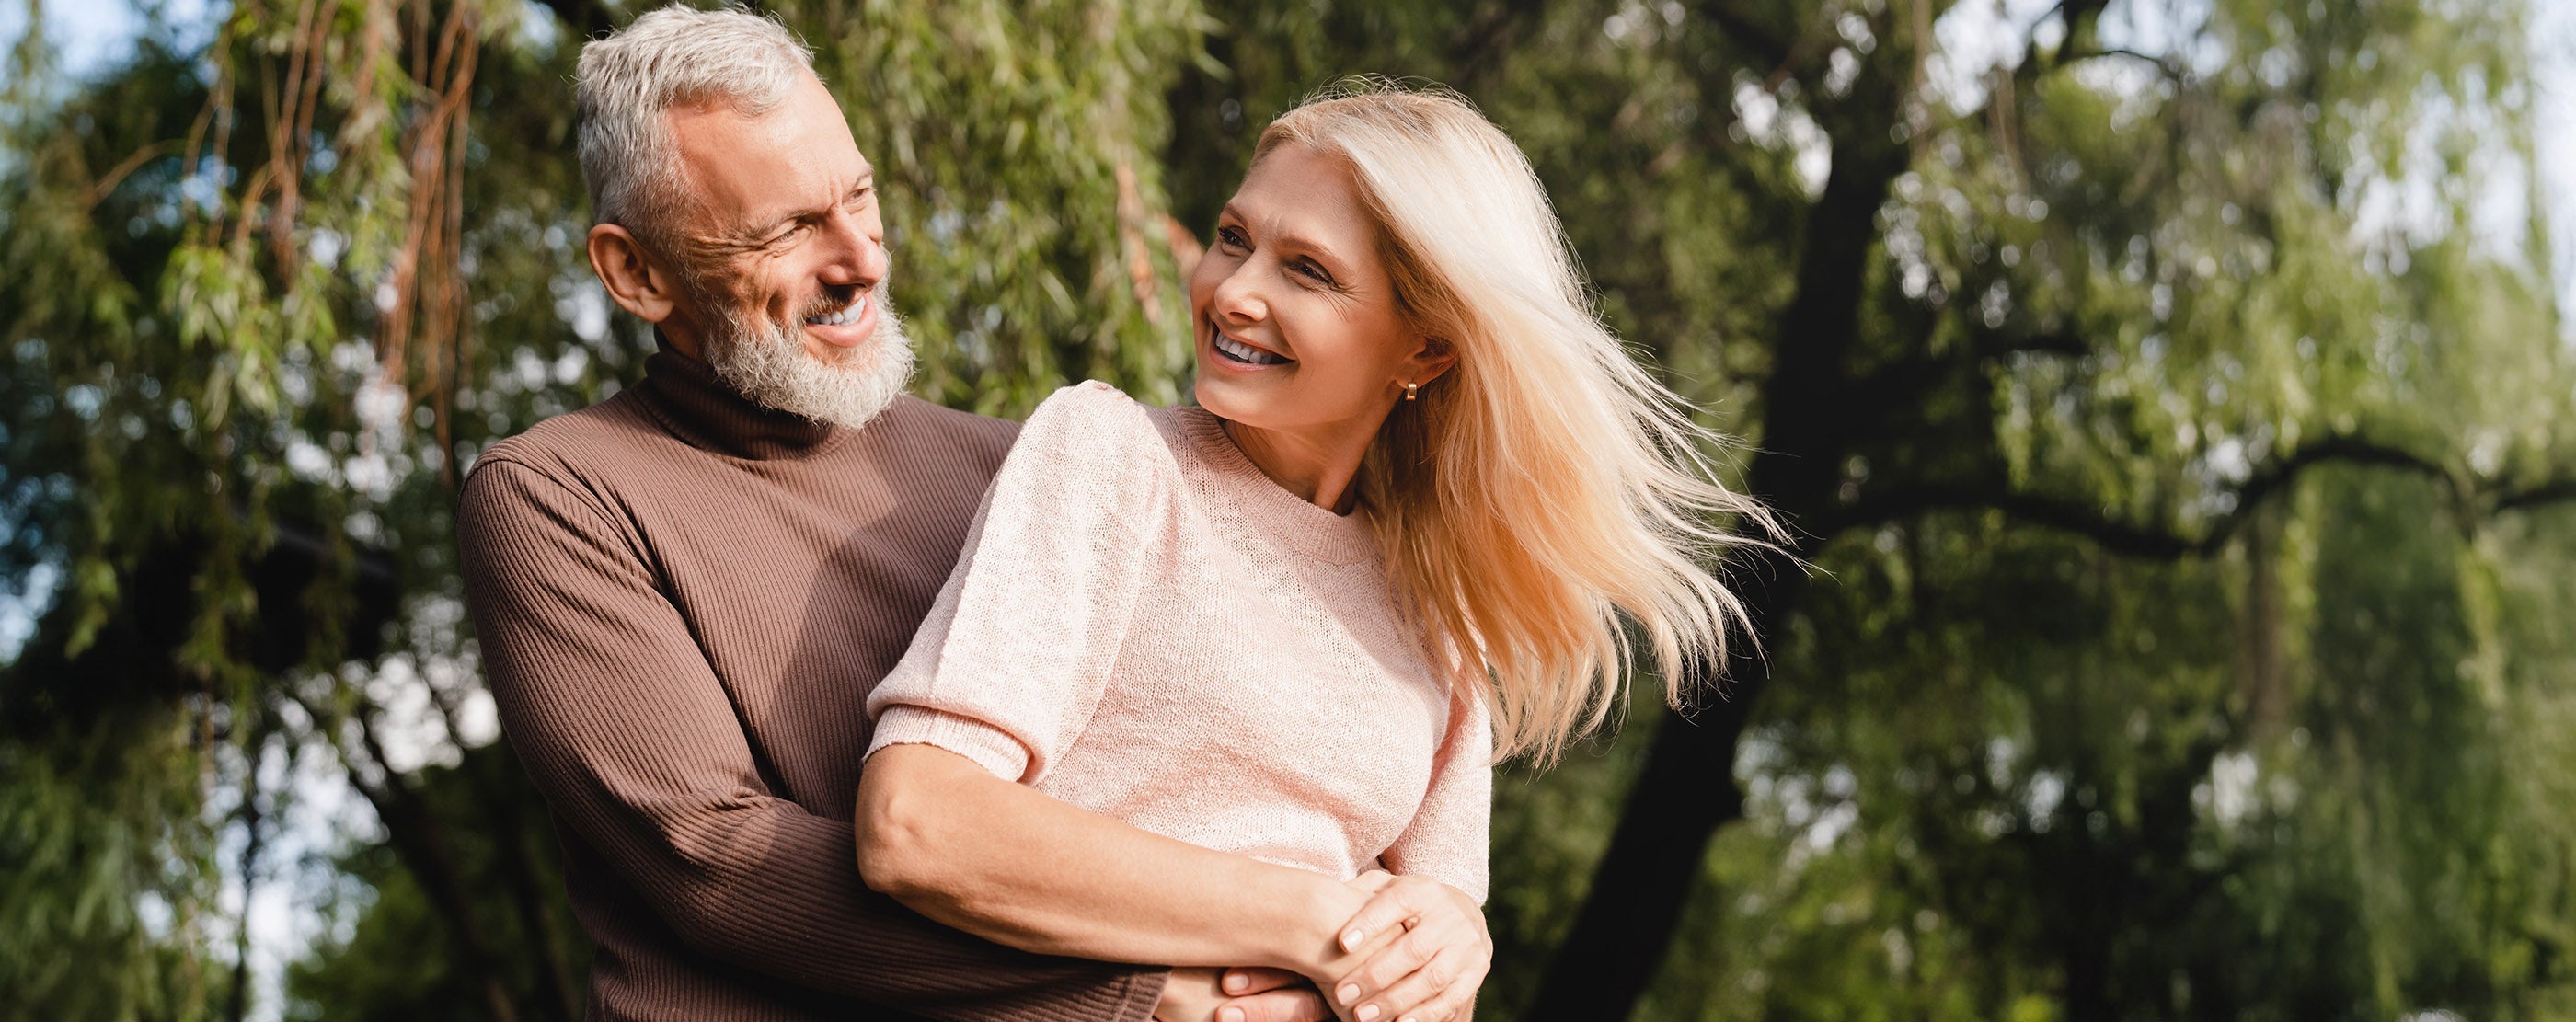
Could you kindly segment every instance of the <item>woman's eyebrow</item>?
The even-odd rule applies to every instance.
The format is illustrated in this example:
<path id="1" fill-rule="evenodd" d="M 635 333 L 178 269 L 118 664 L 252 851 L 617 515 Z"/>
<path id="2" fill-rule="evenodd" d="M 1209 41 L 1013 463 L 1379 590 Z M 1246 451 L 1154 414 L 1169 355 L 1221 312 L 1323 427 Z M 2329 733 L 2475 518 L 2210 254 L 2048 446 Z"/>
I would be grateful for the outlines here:
<path id="1" fill-rule="evenodd" d="M 1328 275 L 1338 279 L 1346 275 L 1349 265 L 1332 246 L 1310 236 L 1291 231 L 1281 233 L 1269 239 L 1271 245 L 1301 254 L 1322 264 Z M 1249 224 L 1248 220 L 1232 202 L 1227 202 L 1220 211 L 1220 223 L 1230 220 L 1237 224 Z"/>
<path id="2" fill-rule="evenodd" d="M 1347 264 L 1331 245 L 1309 236 L 1296 233 L 1283 233 L 1272 240 L 1279 247 L 1298 253 L 1322 263 L 1331 274 L 1338 277 Z"/>

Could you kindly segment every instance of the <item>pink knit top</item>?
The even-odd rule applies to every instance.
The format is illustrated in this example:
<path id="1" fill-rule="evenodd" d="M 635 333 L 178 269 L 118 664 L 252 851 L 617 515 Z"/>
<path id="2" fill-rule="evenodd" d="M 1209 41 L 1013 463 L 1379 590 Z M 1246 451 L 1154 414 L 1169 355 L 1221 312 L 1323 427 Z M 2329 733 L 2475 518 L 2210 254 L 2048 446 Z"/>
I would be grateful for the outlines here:
<path id="1" fill-rule="evenodd" d="M 963 554 L 904 658 L 867 700 L 877 723 L 870 751 L 905 742 L 938 745 L 1061 800 L 1179 840 L 1346 879 L 1372 867 L 1427 877 L 1486 897 L 1492 730 L 1484 703 L 1434 673 L 1420 633 L 1397 611 L 1375 539 L 1361 515 L 1337 516 L 1278 487 L 1234 445 L 1215 416 L 1198 408 L 1150 408 L 1097 381 L 1057 391 L 1030 418 L 987 495 Z"/>

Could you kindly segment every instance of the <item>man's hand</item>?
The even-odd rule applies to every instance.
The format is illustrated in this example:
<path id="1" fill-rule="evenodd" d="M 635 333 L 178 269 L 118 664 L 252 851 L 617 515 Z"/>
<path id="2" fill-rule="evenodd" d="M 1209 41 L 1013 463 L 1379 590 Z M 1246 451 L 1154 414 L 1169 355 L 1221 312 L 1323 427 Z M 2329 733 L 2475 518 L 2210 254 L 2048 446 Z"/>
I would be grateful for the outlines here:
<path id="1" fill-rule="evenodd" d="M 1493 945 L 1480 908 L 1469 896 L 1442 883 L 1414 877 L 1392 877 L 1373 871 L 1354 881 L 1354 886 L 1375 890 L 1372 899 L 1345 927 L 1339 939 L 1342 949 L 1362 957 L 1362 964 L 1332 982 L 1333 999 L 1343 1016 L 1361 1022 L 1436 1022 L 1465 1017 L 1491 965 Z"/>
<path id="2" fill-rule="evenodd" d="M 1333 1016 L 1318 990 L 1300 975 L 1282 970 L 1185 968 L 1173 970 L 1153 1017 L 1160 1022 L 1329 1022 Z"/>

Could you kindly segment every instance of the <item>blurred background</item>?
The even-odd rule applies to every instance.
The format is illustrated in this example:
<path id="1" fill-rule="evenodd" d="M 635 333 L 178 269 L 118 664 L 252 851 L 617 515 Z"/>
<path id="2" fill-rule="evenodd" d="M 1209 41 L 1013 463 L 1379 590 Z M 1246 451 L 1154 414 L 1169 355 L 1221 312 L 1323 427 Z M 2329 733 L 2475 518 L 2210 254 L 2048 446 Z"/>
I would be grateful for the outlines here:
<path id="1" fill-rule="evenodd" d="M 2576 5 L 2556 0 L 946 0 L 781 0 L 763 5 L 808 38 L 879 174 L 926 398 L 1016 416 L 1060 383 L 1098 376 L 1162 402 L 1187 395 L 1184 276 L 1262 125 L 1308 90 L 1352 71 L 1426 77 L 1466 91 L 1529 152 L 1622 336 L 1742 444 L 1727 472 L 1792 517 L 1810 572 L 1741 564 L 1768 651 L 1685 718 L 1642 695 L 1619 732 L 1545 773 L 1508 767 L 1498 789 L 1489 1019 L 2576 1019 L 2576 275 L 2551 254 L 2576 244 Z M 460 606 L 450 522 L 458 476 L 483 446 L 634 380 L 650 337 L 608 303 L 586 268 L 569 74 L 580 41 L 631 19 L 642 0 L 0 0 L 0 858 L 0 1019 L 575 1019 L 587 948 L 562 902 L 552 834 L 497 731 Z"/>

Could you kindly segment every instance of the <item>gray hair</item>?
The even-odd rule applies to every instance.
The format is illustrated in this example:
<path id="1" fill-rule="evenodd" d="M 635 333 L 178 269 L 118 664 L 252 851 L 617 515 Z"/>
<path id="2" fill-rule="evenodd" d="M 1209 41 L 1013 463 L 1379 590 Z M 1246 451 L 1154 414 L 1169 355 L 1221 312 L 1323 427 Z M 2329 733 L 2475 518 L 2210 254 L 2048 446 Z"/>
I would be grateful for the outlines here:
<path id="1" fill-rule="evenodd" d="M 668 222 L 687 208 L 676 145 L 664 114 L 674 106 L 717 103 L 748 116 L 761 116 L 783 103 L 802 77 L 812 77 L 812 51 L 775 20 L 740 8 L 698 10 L 677 3 L 641 15 L 623 29 L 582 46 L 576 72 L 579 155 L 596 222 L 622 226 L 658 249 L 668 236 Z"/>

